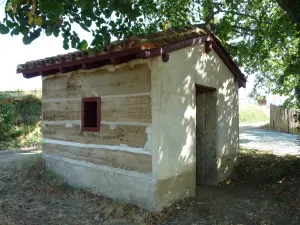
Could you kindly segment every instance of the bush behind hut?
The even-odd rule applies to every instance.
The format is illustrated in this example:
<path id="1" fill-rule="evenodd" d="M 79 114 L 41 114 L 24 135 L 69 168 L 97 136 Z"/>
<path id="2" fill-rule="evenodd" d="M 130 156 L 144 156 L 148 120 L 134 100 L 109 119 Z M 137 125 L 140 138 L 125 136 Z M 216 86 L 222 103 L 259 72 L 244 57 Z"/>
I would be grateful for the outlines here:
<path id="1" fill-rule="evenodd" d="M 42 108 L 41 97 L 41 91 L 7 91 L 3 92 L 0 92 L 0 149 L 7 149 L 27 147 L 36 147 L 41 145 L 41 141 L 42 137 L 41 132 L 41 112 Z"/>

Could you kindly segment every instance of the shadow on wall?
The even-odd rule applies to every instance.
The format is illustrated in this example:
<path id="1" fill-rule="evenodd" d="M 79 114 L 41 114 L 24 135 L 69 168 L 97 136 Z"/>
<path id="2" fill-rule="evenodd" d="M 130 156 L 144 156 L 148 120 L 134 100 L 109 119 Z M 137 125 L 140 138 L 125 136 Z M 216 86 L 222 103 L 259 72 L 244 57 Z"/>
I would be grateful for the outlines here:
<path id="1" fill-rule="evenodd" d="M 156 77 L 160 82 L 155 83 L 160 85 L 155 86 L 158 100 L 154 100 L 154 104 L 159 104 L 159 116 L 154 113 L 153 120 L 159 119 L 159 130 L 153 130 L 153 136 L 157 131 L 158 148 L 156 165 L 153 165 L 154 169 L 154 174 L 157 170 L 157 178 L 164 179 L 172 177 L 176 177 L 182 174 L 190 174 L 190 178 L 195 180 L 196 162 L 196 94 L 195 84 L 203 85 L 216 88 L 217 106 L 217 132 L 215 161 L 217 172 L 216 177 L 216 183 L 225 179 L 230 173 L 236 160 L 236 155 L 238 148 L 238 139 L 239 133 L 238 126 L 238 85 L 233 75 L 213 51 L 208 54 L 204 53 L 204 45 L 198 45 L 173 52 L 170 56 L 170 60 L 166 63 L 159 61 L 159 71 Z"/>

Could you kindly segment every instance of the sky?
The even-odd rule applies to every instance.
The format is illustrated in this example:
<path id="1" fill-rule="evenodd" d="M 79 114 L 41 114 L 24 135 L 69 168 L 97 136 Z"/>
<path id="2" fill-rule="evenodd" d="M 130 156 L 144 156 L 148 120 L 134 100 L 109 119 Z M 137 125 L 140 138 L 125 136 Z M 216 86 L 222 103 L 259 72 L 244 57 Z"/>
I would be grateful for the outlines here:
<path id="1" fill-rule="evenodd" d="M 22 74 L 16 74 L 16 69 L 18 64 L 24 63 L 27 61 L 33 60 L 64 53 L 66 52 L 62 47 L 62 42 L 61 38 L 50 37 L 44 36 L 35 41 L 29 45 L 24 45 L 22 41 L 22 36 L 16 36 L 12 37 L 9 35 L 0 35 L 0 64 L 1 68 L 0 73 L 0 91 L 9 90 L 13 90 L 17 89 L 28 90 L 40 89 L 42 84 L 41 78 L 39 77 L 28 79 L 23 78 Z"/>
<path id="2" fill-rule="evenodd" d="M 9 90 L 17 90 L 15 89 L 29 90 L 40 89 L 42 84 L 41 78 L 39 77 L 28 79 L 23 78 L 22 74 L 16 74 L 16 69 L 18 64 L 24 63 L 27 61 L 53 56 L 58 54 L 67 53 L 62 47 L 62 38 L 48 37 L 43 33 L 41 37 L 34 41 L 29 45 L 24 45 L 22 41 L 22 35 L 12 37 L 8 34 L 9 35 L 0 35 L 0 64 L 1 68 L 0 73 L 0 91 Z M 2 21 L 4 14 L 4 6 L 0 4 L 0 21 Z"/>
<path id="3" fill-rule="evenodd" d="M 16 69 L 18 64 L 22 64 L 28 61 L 40 59 L 61 54 L 63 54 L 77 50 L 75 49 L 64 50 L 62 46 L 63 44 L 63 40 L 61 36 L 57 37 L 57 38 L 53 36 L 49 37 L 42 33 L 40 37 L 32 42 L 30 45 L 24 45 L 22 41 L 22 35 L 16 36 L 11 37 L 9 34 L 5 35 L 0 35 L 0 67 L 1 65 L 0 76 L 1 81 L 0 84 L 0 91 L 21 89 L 24 90 L 30 90 L 41 89 L 42 83 L 41 77 L 37 77 L 29 79 L 23 78 L 22 74 L 16 74 Z M 83 39 L 90 41 L 92 37 L 90 34 L 83 30 L 77 26 L 72 27 L 79 35 Z M 4 3 L 3 5 L 0 0 L 0 22 L 4 17 Z"/>

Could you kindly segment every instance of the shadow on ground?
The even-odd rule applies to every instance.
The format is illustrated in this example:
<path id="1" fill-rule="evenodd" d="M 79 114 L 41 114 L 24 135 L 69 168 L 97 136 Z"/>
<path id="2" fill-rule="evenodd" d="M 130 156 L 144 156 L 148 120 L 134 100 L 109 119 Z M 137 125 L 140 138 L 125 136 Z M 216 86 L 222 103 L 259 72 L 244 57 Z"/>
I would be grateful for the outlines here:
<path id="1" fill-rule="evenodd" d="M 294 156 L 279 157 L 271 154 L 263 154 L 253 151 L 243 151 L 239 158 L 239 164 L 230 178 L 222 185 L 215 187 L 198 187 L 198 196 L 181 201 L 160 213 L 148 213 L 133 206 L 106 199 L 100 196 L 96 196 L 84 191 L 72 188 L 66 185 L 58 178 L 44 169 L 44 162 L 40 156 L 27 156 L 31 160 L 14 162 L 10 165 L 2 165 L 0 169 L 0 225 L 51 224 L 85 224 L 102 224 L 106 225 L 127 224 L 145 225 L 154 224 L 160 225 L 167 224 L 177 225 L 190 224 L 246 225 L 258 224 L 262 225 L 277 224 L 300 224 L 300 159 Z"/>
<path id="2" fill-rule="evenodd" d="M 198 187 L 198 196 L 194 198 L 182 201 L 176 205 L 169 208 L 170 212 L 164 221 L 157 221 L 156 224 L 228 224 L 258 224 L 262 225 L 273 224 L 300 224 L 300 159 L 296 157 L 292 156 L 279 157 L 272 154 L 262 153 L 255 151 L 243 151 L 239 158 L 239 164 L 230 178 L 222 185 L 215 187 Z"/>

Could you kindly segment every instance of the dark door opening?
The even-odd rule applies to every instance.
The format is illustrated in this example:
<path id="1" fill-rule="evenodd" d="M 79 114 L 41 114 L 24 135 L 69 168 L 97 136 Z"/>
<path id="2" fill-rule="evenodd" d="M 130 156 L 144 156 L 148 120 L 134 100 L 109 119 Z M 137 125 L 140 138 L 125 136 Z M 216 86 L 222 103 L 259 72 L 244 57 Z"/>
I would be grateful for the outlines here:
<path id="1" fill-rule="evenodd" d="M 212 185 L 216 184 L 217 172 L 217 137 L 216 133 L 217 129 L 217 104 L 216 89 L 214 88 L 198 85 L 196 85 L 196 185 Z"/>

